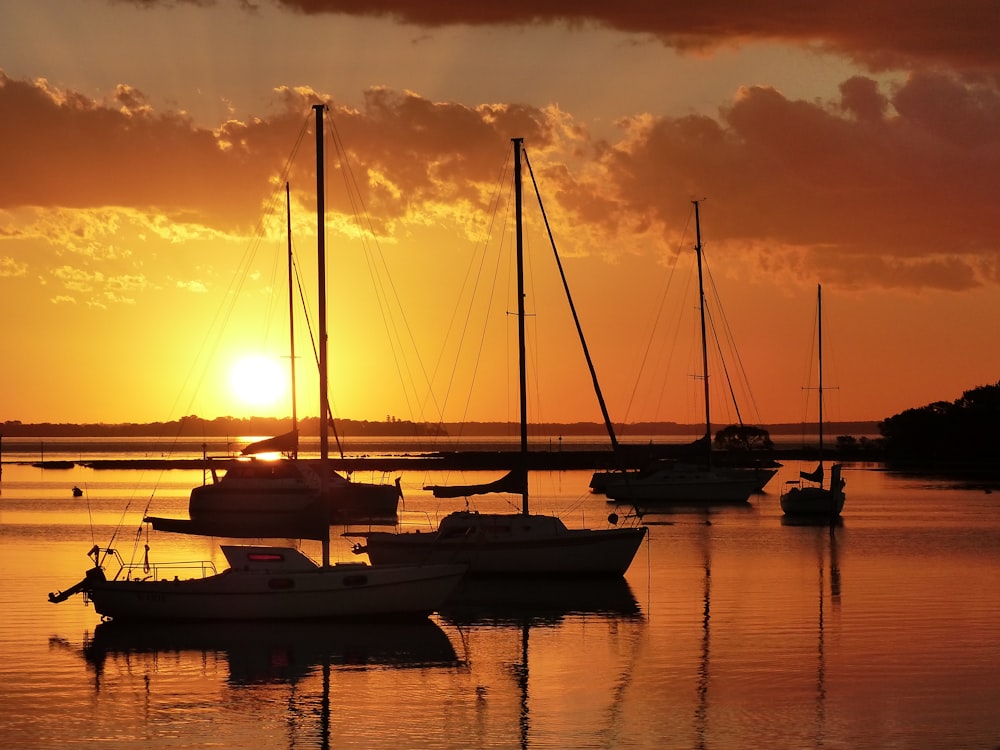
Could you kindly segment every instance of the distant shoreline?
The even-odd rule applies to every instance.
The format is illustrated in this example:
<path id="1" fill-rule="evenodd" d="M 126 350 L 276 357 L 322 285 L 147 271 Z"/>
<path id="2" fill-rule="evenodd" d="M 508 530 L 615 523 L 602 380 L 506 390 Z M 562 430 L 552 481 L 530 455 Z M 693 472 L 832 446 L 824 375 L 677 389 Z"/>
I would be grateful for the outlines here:
<path id="1" fill-rule="evenodd" d="M 95 423 L 76 424 L 0 422 L 0 438 L 12 444 L 23 439 L 93 438 L 134 439 L 153 438 L 176 439 L 232 439 L 243 436 L 269 436 L 286 432 L 290 426 L 289 418 L 261 418 L 204 420 L 194 417 L 170 422 L 113 424 Z M 509 422 L 481 422 L 426 424 L 400 420 L 380 421 L 336 420 L 335 429 L 342 439 L 369 438 L 425 438 L 430 440 L 489 437 L 518 434 L 518 424 Z M 625 442 L 636 437 L 681 436 L 700 437 L 704 432 L 704 425 L 669 422 L 638 422 L 613 425 L 618 438 Z M 595 422 L 531 424 L 528 432 L 533 438 L 601 436 L 608 434 L 604 424 Z M 824 423 L 825 433 L 833 438 L 839 435 L 867 436 L 878 435 L 879 421 L 841 421 Z M 815 435 L 819 432 L 816 422 L 807 422 L 754 425 L 773 435 Z M 318 437 L 318 420 L 307 418 L 299 422 L 300 435 L 305 438 Z M 713 425 L 713 433 L 727 425 L 723 421 Z"/>
<path id="2" fill-rule="evenodd" d="M 241 448 L 259 437 L 278 434 L 288 425 L 271 424 L 272 430 L 216 434 L 178 434 L 178 427 L 192 427 L 191 420 L 150 425 L 27 425 L 7 423 L 0 428 L 0 461 L 58 470 L 78 465 L 96 469 L 215 469 L 239 455 Z M 426 469 L 505 470 L 511 468 L 518 446 L 516 423 L 479 423 L 439 426 L 439 433 L 431 434 L 407 422 L 366 423 L 361 435 L 352 432 L 357 423 L 338 423 L 339 441 L 331 439 L 331 464 L 340 471 Z M 671 423 L 645 423 L 619 426 L 619 454 L 613 453 L 603 424 L 593 423 L 533 425 L 529 439 L 529 468 L 544 470 L 638 468 L 657 458 L 692 458 L 692 443 L 703 434 L 703 426 Z M 772 450 L 730 454 L 715 451 L 719 461 L 760 462 L 801 459 L 810 461 L 817 456 L 817 428 L 808 424 L 766 426 L 767 431 L 780 439 Z M 825 425 L 832 444 L 836 435 L 869 436 L 877 435 L 877 422 L 845 422 Z M 300 454 L 306 456 L 318 453 L 318 435 L 305 432 L 300 436 Z M 870 442 L 850 452 L 852 460 L 879 460 L 874 444 Z M 264 427 L 259 424 L 249 425 L 240 420 L 224 421 L 226 428 Z M 847 454 L 828 444 L 827 457 L 847 460 Z"/>
<path id="3" fill-rule="evenodd" d="M 29 465 L 44 469 L 61 470 L 81 466 L 93 469 L 225 469 L 228 462 L 238 458 L 238 451 L 227 450 L 224 442 L 202 444 L 197 441 L 184 441 L 184 445 L 132 440 L 111 443 L 86 440 L 46 440 L 43 451 L 38 441 L 20 440 L 4 449 L 3 463 Z M 451 470 L 509 470 L 518 462 L 519 444 L 515 439 L 480 439 L 459 447 L 416 445 L 411 441 L 370 440 L 342 455 L 336 450 L 329 458 L 332 468 L 343 471 Z M 529 446 L 527 465 L 532 470 L 612 469 L 640 468 L 657 459 L 703 461 L 704 451 L 686 440 L 678 442 L 620 442 L 617 453 L 607 444 L 572 439 L 557 441 L 534 440 Z M 713 461 L 719 464 L 770 465 L 783 460 L 816 460 L 819 446 L 809 444 L 746 452 L 713 451 Z M 880 461 L 881 455 L 871 444 L 863 447 L 859 444 L 850 450 L 829 448 L 824 452 L 828 459 Z M 307 441 L 298 454 L 305 459 L 318 457 L 316 448 Z"/>

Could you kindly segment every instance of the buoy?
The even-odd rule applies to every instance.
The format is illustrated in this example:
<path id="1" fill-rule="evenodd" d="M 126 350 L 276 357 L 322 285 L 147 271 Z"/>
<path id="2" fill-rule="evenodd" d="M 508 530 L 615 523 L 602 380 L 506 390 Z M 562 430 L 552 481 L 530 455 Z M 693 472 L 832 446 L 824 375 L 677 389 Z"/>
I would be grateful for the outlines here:
<path id="1" fill-rule="evenodd" d="M 76 497 L 80 497 L 83 495 L 83 491 L 78 486 L 74 486 L 72 492 L 73 496 Z"/>

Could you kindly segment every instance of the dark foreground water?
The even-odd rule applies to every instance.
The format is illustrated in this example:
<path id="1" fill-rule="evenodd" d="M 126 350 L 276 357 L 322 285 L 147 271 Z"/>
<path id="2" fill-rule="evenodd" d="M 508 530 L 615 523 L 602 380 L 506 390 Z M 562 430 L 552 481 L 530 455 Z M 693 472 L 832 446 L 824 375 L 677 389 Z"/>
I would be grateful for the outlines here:
<path id="1" fill-rule="evenodd" d="M 624 581 L 596 585 L 494 583 L 469 606 L 454 607 L 418 625 L 319 625 L 113 628 L 76 598 L 55 606 L 45 596 L 78 581 L 89 562 L 85 552 L 96 542 L 104 545 L 124 518 L 115 544 L 126 558 L 148 541 L 137 523 L 148 503 L 157 514 L 184 514 L 189 487 L 201 482 L 201 472 L 98 472 L 80 467 L 60 471 L 5 464 L 0 489 L 0 746 L 7 748 L 757 748 L 1000 748 L 1000 492 L 943 480 L 892 475 L 876 465 L 847 467 L 848 497 L 841 528 L 784 525 L 776 498 L 782 475 L 748 508 L 647 516 L 651 533 Z M 604 498 L 586 493 L 589 473 L 532 474 L 533 510 L 560 512 L 570 525 L 601 526 L 608 511 Z M 471 476 L 403 475 L 407 523 L 425 523 L 454 507 L 420 490 L 427 481 L 469 481 Z M 213 559 L 222 567 L 217 540 L 156 535 L 149 540 L 152 559 Z M 351 560 L 350 541 L 337 538 L 334 554 Z M 505 497 L 492 497 L 478 508 L 505 507 Z"/>

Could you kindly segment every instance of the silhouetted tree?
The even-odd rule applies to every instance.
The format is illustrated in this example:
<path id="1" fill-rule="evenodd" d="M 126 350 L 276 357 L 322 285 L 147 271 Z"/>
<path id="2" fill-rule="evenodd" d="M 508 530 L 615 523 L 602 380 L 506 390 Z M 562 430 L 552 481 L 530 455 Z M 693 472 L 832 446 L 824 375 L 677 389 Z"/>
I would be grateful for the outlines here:
<path id="1" fill-rule="evenodd" d="M 769 450 L 774 447 L 767 430 L 759 427 L 743 425 L 730 425 L 716 432 L 714 440 L 715 447 L 722 450 L 736 451 Z"/>
<path id="2" fill-rule="evenodd" d="M 964 392 L 962 397 L 952 402 L 938 401 L 919 408 L 909 409 L 880 422 L 879 429 L 884 439 L 887 455 L 896 458 L 954 461 L 958 460 L 993 461 L 1000 459 L 1000 437 L 997 429 L 1000 424 L 1000 382 L 993 385 L 983 386 Z"/>

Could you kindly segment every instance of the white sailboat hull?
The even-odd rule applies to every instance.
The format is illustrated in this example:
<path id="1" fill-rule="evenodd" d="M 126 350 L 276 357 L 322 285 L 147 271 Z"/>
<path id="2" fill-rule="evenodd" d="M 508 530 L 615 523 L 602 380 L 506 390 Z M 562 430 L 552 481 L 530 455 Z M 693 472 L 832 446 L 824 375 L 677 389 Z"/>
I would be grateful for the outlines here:
<path id="1" fill-rule="evenodd" d="M 191 491 L 188 519 L 148 519 L 150 523 L 190 533 L 225 535 L 238 532 L 264 538 L 282 538 L 294 526 L 298 537 L 322 541 L 323 565 L 318 565 L 294 548 L 269 546 L 221 547 L 231 567 L 216 575 L 212 563 L 194 563 L 200 577 L 190 577 L 191 563 L 174 563 L 175 576 L 164 572 L 170 565 L 123 565 L 114 579 L 108 581 L 100 560 L 116 551 L 95 546 L 90 552 L 95 564 L 80 582 L 62 592 L 50 593 L 49 600 L 56 604 L 80 592 L 92 602 L 99 614 L 116 620 L 183 621 L 244 620 L 363 619 L 390 617 L 424 617 L 439 608 L 457 585 L 467 569 L 462 565 L 390 566 L 377 568 L 361 564 L 329 565 L 329 527 L 340 508 L 330 506 L 338 491 L 351 494 L 359 487 L 329 469 L 329 417 L 326 308 L 325 236 L 321 230 L 317 235 L 319 405 L 320 460 L 315 463 L 293 459 L 274 462 L 234 461 L 221 481 Z M 320 229 L 324 226 L 323 179 L 323 104 L 316 104 L 317 218 Z M 297 439 L 297 430 L 255 446 L 282 450 Z M 399 483 L 387 488 L 395 514 Z"/>
<path id="2" fill-rule="evenodd" d="M 310 508 L 321 495 L 320 463 L 313 459 L 286 459 L 272 461 L 252 459 L 234 461 L 228 464 L 226 474 L 217 480 L 192 489 L 189 502 L 189 516 L 194 519 L 230 514 L 250 521 L 256 516 L 271 516 L 283 514 L 297 514 Z M 398 484 L 382 484 L 354 482 L 332 470 L 328 470 L 325 503 L 332 522 L 392 517 L 396 515 L 401 492 Z"/>
<path id="3" fill-rule="evenodd" d="M 664 462 L 658 461 L 646 468 L 621 471 L 595 471 L 588 486 L 594 494 L 606 494 L 605 490 L 609 481 L 646 477 Z M 757 483 L 755 488 L 755 492 L 763 492 L 765 487 L 777 473 L 778 469 L 764 466 L 741 467 L 732 467 L 744 471 L 752 471 Z M 690 467 L 694 470 L 698 470 L 698 467 Z"/>
<path id="4" fill-rule="evenodd" d="M 465 511 L 451 514 L 443 520 L 437 532 L 427 533 L 366 532 L 366 543 L 355 548 L 358 553 L 366 552 L 373 565 L 437 564 L 458 563 L 467 565 L 470 574 L 489 575 L 622 575 L 628 569 L 646 533 L 645 527 L 598 529 L 568 529 L 557 517 L 511 514 L 478 514 Z"/>
<path id="5" fill-rule="evenodd" d="M 521 514 L 482 514 L 464 511 L 451 513 L 442 520 L 436 532 L 424 533 L 369 532 L 355 535 L 366 538 L 367 543 L 354 546 L 357 554 L 367 553 L 373 564 L 463 563 L 468 565 L 471 574 L 554 576 L 589 575 L 622 575 L 627 570 L 646 533 L 644 528 L 615 528 L 599 530 L 568 529 L 558 517 L 530 514 L 527 479 L 527 393 L 524 274 L 521 183 L 522 139 L 513 138 L 516 241 L 519 399 L 520 409 L 521 460 L 505 477 L 486 484 L 432 488 L 436 496 L 457 497 L 502 492 L 521 495 Z"/>
<path id="6" fill-rule="evenodd" d="M 713 468 L 679 465 L 669 465 L 647 474 L 628 474 L 610 478 L 605 483 L 605 493 L 609 499 L 618 502 L 656 504 L 711 503 L 746 503 L 776 472 L 772 469 Z"/>
<path id="7" fill-rule="evenodd" d="M 87 574 L 91 581 L 86 591 L 98 614 L 117 620 L 193 621 L 252 620 L 358 619 L 386 617 L 424 617 L 438 609 L 457 586 L 466 568 L 460 565 L 385 566 L 375 567 L 356 563 L 340 564 L 324 568 L 315 564 L 295 549 L 276 547 L 239 547 L 223 546 L 233 567 L 221 573 L 200 578 L 147 580 L 100 580 L 104 575 Z"/>

